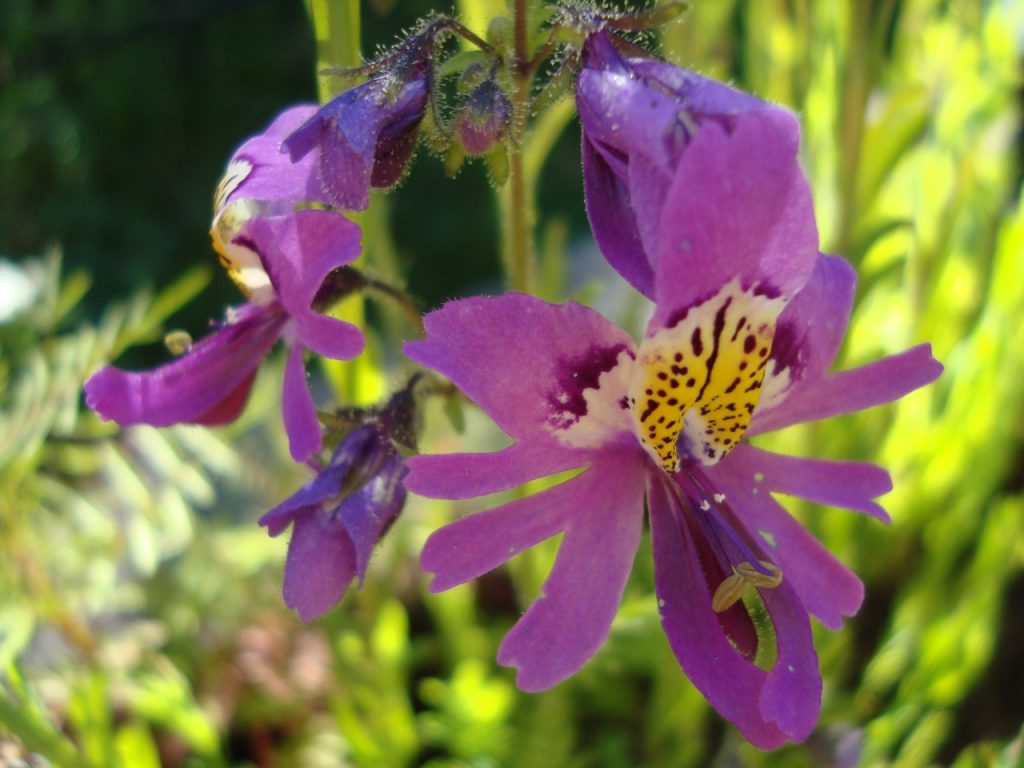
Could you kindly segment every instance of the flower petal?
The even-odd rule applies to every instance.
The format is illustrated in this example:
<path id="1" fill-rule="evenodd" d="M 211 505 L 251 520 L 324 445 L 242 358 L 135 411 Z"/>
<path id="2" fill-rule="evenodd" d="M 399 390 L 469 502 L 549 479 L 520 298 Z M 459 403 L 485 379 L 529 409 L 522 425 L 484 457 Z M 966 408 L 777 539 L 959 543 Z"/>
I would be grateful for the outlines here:
<path id="1" fill-rule="evenodd" d="M 286 605 L 296 610 L 303 621 L 310 621 L 326 613 L 340 600 L 356 573 L 355 555 L 352 543 L 343 526 L 326 516 L 320 510 L 301 512 L 295 519 L 284 571 L 283 594 Z"/>
<path id="2" fill-rule="evenodd" d="M 832 364 L 844 337 L 853 301 L 857 274 L 849 263 L 841 257 L 819 254 L 810 280 L 789 303 L 779 318 L 770 358 L 769 377 L 780 375 L 780 371 L 789 371 L 789 379 L 793 381 L 818 379 Z"/>
<path id="3" fill-rule="evenodd" d="M 451 302 L 424 317 L 427 339 L 407 343 L 404 348 L 410 358 L 447 376 L 507 433 L 517 439 L 536 437 L 547 439 L 578 425 L 577 433 L 591 444 L 614 440 L 619 432 L 633 442 L 627 410 L 611 413 L 611 407 L 602 407 L 601 414 L 590 409 L 589 393 L 597 393 L 601 375 L 619 367 L 620 356 L 631 353 L 633 345 L 631 338 L 596 312 L 573 302 L 557 306 L 526 295 L 512 293 L 496 298 L 478 297 Z"/>
<path id="4" fill-rule="evenodd" d="M 237 403 L 238 390 L 253 373 L 280 335 L 283 316 L 275 311 L 250 308 L 239 321 L 224 326 L 194 344 L 189 352 L 170 362 L 146 372 L 129 372 L 105 366 L 85 383 L 86 404 L 103 418 L 124 426 L 143 423 L 155 426 L 168 426 L 180 423 L 208 423 L 212 413 L 218 417 L 227 414 Z M 222 413 L 217 410 L 222 406 L 228 409 Z"/>
<path id="5" fill-rule="evenodd" d="M 772 453 L 747 445 L 739 445 L 728 456 L 729 465 L 738 476 L 744 476 L 752 489 L 795 496 L 819 503 L 858 511 L 889 523 L 891 517 L 872 499 L 892 491 L 892 482 L 888 472 L 876 465 L 867 463 L 831 461 L 789 456 Z"/>
<path id="6" fill-rule="evenodd" d="M 600 153 L 584 135 L 583 146 L 583 171 L 586 208 L 594 236 L 600 249 L 610 265 L 632 285 L 645 296 L 654 297 L 654 275 L 641 240 L 626 183 L 617 176 Z"/>
<path id="7" fill-rule="evenodd" d="M 350 359 L 362 352 L 365 342 L 360 331 L 352 324 L 314 312 L 310 307 L 329 273 L 357 258 L 361 251 L 359 227 L 340 214 L 316 210 L 309 210 L 287 215 L 258 217 L 247 224 L 244 233 L 268 270 L 277 295 L 294 322 L 299 341 L 319 354 L 336 359 Z"/>
<path id="8" fill-rule="evenodd" d="M 930 344 L 923 344 L 896 355 L 890 356 L 854 369 L 827 374 L 800 387 L 798 396 L 789 396 L 775 407 L 764 413 L 756 412 L 747 433 L 750 436 L 780 429 L 792 425 L 855 412 L 895 400 L 933 381 L 941 374 L 943 367 L 932 355 Z"/>
<path id="9" fill-rule="evenodd" d="M 282 412 L 291 455 L 296 462 L 303 462 L 322 446 L 322 436 L 314 402 L 307 382 L 302 347 L 295 344 L 290 350 L 285 367 L 282 398 Z"/>
<path id="10" fill-rule="evenodd" d="M 670 644 L 685 673 L 719 713 L 737 725 L 747 739 L 762 750 L 780 746 L 787 738 L 798 740 L 806 737 L 816 720 L 820 703 L 820 680 L 808 622 L 793 591 L 784 582 L 774 589 L 760 591 L 774 623 L 778 656 L 770 673 L 754 665 L 731 646 L 711 605 L 710 592 L 699 564 L 693 533 L 681 516 L 686 513 L 678 508 L 659 477 L 649 484 L 648 497 L 654 553 L 656 588 L 662 623 Z"/>
<path id="11" fill-rule="evenodd" d="M 312 480 L 291 496 L 267 512 L 259 519 L 258 524 L 267 528 L 270 536 L 275 537 L 281 534 L 293 521 L 297 513 L 305 509 L 312 509 L 339 493 L 343 476 L 349 469 L 342 465 L 329 465 L 315 476 Z"/>
<path id="12" fill-rule="evenodd" d="M 409 473 L 405 480 L 405 487 L 417 494 L 433 498 L 454 499 L 468 499 L 518 487 L 534 479 L 581 467 L 584 461 L 578 452 L 567 451 L 551 441 L 530 440 L 516 443 L 498 451 L 489 453 L 468 453 L 412 456 L 407 462 Z"/>
<path id="13" fill-rule="evenodd" d="M 744 288 L 755 286 L 772 296 L 791 297 L 808 281 L 817 258 L 818 244 L 811 193 L 796 158 L 800 131 L 794 116 L 779 110 L 750 113 L 737 122 L 731 135 L 713 121 L 704 123 L 683 154 L 660 215 L 660 255 L 655 261 L 657 308 L 652 326 L 663 327 L 679 312 L 709 297 L 733 279 L 740 278 Z"/>
<path id="14" fill-rule="evenodd" d="M 749 469 L 739 462 L 731 461 L 731 456 L 715 467 L 706 470 L 720 491 L 725 494 L 742 523 L 765 544 L 764 549 L 783 573 L 784 581 L 795 590 L 805 608 L 828 628 L 837 629 L 842 626 L 843 617 L 855 615 L 863 600 L 864 590 L 860 579 L 843 565 L 794 519 L 769 493 L 761 492 L 750 482 Z"/>
<path id="15" fill-rule="evenodd" d="M 370 557 L 374 548 L 393 523 L 404 505 L 406 494 L 401 482 L 406 470 L 402 459 L 396 454 L 367 482 L 356 491 L 346 497 L 336 513 L 345 526 L 354 546 L 357 572 L 361 582 L 364 578 Z"/>
<path id="16" fill-rule="evenodd" d="M 327 203 L 317 176 L 315 155 L 310 155 L 297 161 L 282 153 L 281 143 L 317 110 L 316 104 L 303 104 L 288 109 L 279 114 L 263 132 L 248 139 L 235 151 L 228 167 L 228 174 L 222 183 L 215 206 L 215 212 L 219 213 L 229 204 L 237 200 L 252 200 L 262 202 L 275 202 L 284 201 L 291 205 L 301 202 L 312 203 Z"/>
<path id="17" fill-rule="evenodd" d="M 526 692 L 548 689 L 574 673 L 587 662 L 604 642 L 622 597 L 642 531 L 644 462 L 638 459 L 595 464 L 576 487 L 575 513 L 568 521 L 555 564 L 537 599 L 506 636 L 498 652 L 498 663 L 518 669 L 517 686 Z"/>
<path id="18" fill-rule="evenodd" d="M 588 483 L 584 474 L 543 491 L 461 519 L 434 532 L 425 543 L 421 555 L 421 568 L 436 575 L 430 585 L 431 592 L 440 592 L 477 577 L 500 565 L 515 555 L 564 530 L 570 516 L 579 508 L 578 499 Z"/>

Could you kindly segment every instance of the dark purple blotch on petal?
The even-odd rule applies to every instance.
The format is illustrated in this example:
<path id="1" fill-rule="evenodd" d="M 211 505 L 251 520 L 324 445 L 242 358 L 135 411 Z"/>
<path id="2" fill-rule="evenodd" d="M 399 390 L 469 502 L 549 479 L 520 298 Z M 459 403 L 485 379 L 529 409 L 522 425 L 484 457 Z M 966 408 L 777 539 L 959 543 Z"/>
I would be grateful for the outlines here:
<path id="1" fill-rule="evenodd" d="M 597 388 L 601 375 L 615 367 L 620 354 L 628 348 L 623 344 L 609 346 L 594 346 L 574 358 L 561 361 L 558 366 L 556 384 L 547 397 L 553 413 L 562 419 L 568 418 L 564 414 L 571 414 L 576 421 L 587 413 L 587 405 L 584 393 L 587 389 Z"/>

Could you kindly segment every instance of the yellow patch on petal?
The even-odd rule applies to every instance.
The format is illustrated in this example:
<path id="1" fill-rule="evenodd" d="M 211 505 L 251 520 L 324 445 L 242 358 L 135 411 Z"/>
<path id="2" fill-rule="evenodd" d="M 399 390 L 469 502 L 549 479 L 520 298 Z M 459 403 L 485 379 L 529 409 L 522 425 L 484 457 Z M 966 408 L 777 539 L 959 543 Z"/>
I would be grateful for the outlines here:
<path id="1" fill-rule="evenodd" d="M 629 391 L 634 417 L 634 427 L 641 442 L 669 473 L 679 470 L 680 461 L 677 445 L 681 433 L 685 433 L 692 458 L 706 465 L 714 464 L 737 444 L 741 438 L 758 403 L 778 316 L 786 304 L 784 299 L 759 293 L 756 288 L 742 290 L 738 278 L 725 286 L 718 294 L 691 308 L 673 325 L 644 340 L 637 354 L 637 372 Z"/>

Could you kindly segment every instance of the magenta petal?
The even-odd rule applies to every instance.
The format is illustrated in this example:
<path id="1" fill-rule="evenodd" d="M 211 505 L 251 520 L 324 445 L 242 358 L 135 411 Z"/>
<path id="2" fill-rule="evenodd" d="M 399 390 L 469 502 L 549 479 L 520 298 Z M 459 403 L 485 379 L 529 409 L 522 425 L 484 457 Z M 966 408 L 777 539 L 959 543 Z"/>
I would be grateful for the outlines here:
<path id="1" fill-rule="evenodd" d="M 672 649 L 688 677 L 720 714 L 737 725 L 747 739 L 759 748 L 768 749 L 781 745 L 787 738 L 798 740 L 806 737 L 816 720 L 820 703 L 820 683 L 807 615 L 801 612 L 799 600 L 785 582 L 774 590 L 761 590 L 775 626 L 779 655 L 771 673 L 757 667 L 734 649 L 723 631 L 719 618 L 711 608 L 710 591 L 702 573 L 690 527 L 680 518 L 683 514 L 664 487 L 665 480 L 656 477 L 649 485 L 648 496 L 654 552 L 656 588 L 662 623 Z"/>
<path id="2" fill-rule="evenodd" d="M 305 210 L 286 215 L 259 217 L 247 223 L 245 233 L 260 256 L 273 281 L 282 303 L 292 316 L 308 311 L 325 278 L 331 271 L 354 261 L 361 254 L 360 227 L 339 213 L 319 210 Z"/>
<path id="3" fill-rule="evenodd" d="M 407 462 L 409 473 L 405 481 L 406 489 L 430 498 L 456 499 L 468 499 L 518 487 L 534 479 L 583 466 L 588 460 L 578 453 L 562 449 L 548 441 L 522 441 L 492 453 L 425 455 L 411 457 Z"/>
<path id="4" fill-rule="evenodd" d="M 760 591 L 776 632 L 777 646 L 777 660 L 763 686 L 759 702 L 761 710 L 768 721 L 776 725 L 793 741 L 800 742 L 809 737 L 817 722 L 822 702 L 822 681 L 807 612 L 793 587 L 784 583 L 776 588 Z"/>
<path id="5" fill-rule="evenodd" d="M 306 377 L 302 346 L 295 345 L 290 349 L 285 368 L 282 399 L 282 409 L 286 433 L 288 436 L 291 455 L 296 462 L 303 462 L 321 447 L 322 439 L 318 417 Z"/>
<path id="6" fill-rule="evenodd" d="M 211 409 L 196 419 L 194 423 L 206 426 L 221 426 L 232 422 L 240 415 L 246 404 L 255 378 L 255 370 L 244 379 L 221 401 Z"/>
<path id="7" fill-rule="evenodd" d="M 800 130 L 794 116 L 776 109 L 744 115 L 730 135 L 714 122 L 704 123 L 683 154 L 661 213 L 660 234 L 661 255 L 656 261 L 656 325 L 663 326 L 669 317 L 718 291 L 724 285 L 739 276 L 745 288 L 756 284 L 789 298 L 809 280 L 818 254 L 818 239 L 810 190 L 796 158 Z"/>
<path id="8" fill-rule="evenodd" d="M 706 469 L 708 475 L 725 495 L 747 529 L 759 537 L 763 549 L 783 572 L 784 583 L 793 587 L 807 611 L 818 618 L 827 628 L 836 629 L 842 626 L 844 617 L 854 615 L 862 603 L 864 594 L 863 585 L 857 576 L 841 563 L 795 520 L 770 494 L 752 487 L 744 467 L 728 460 L 731 456 L 718 465 Z"/>
<path id="9" fill-rule="evenodd" d="M 299 513 L 295 518 L 285 566 L 283 593 L 286 604 L 296 610 L 303 621 L 310 621 L 326 613 L 340 600 L 356 573 L 355 556 L 352 543 L 343 526 L 327 517 L 317 509 Z"/>
<path id="10" fill-rule="evenodd" d="M 333 317 L 309 311 L 293 315 L 299 341 L 306 347 L 322 356 L 338 360 L 349 360 L 359 355 L 365 347 L 365 338 L 357 326 Z"/>
<path id="11" fill-rule="evenodd" d="M 730 453 L 727 459 L 731 470 L 739 477 L 745 477 L 750 488 L 781 493 L 828 505 L 859 511 L 889 523 L 891 517 L 872 499 L 892 491 L 892 483 L 888 472 L 878 466 L 866 463 L 831 461 L 779 455 L 741 444 Z"/>
<path id="12" fill-rule="evenodd" d="M 477 577 L 500 565 L 515 555 L 564 530 L 568 520 L 579 508 L 578 498 L 589 482 L 588 473 L 584 474 L 536 494 L 463 518 L 436 531 L 427 539 L 421 554 L 421 568 L 436 575 L 430 585 L 431 592 L 440 592 Z"/>
<path id="13" fill-rule="evenodd" d="M 549 439 L 548 425 L 553 413 L 563 407 L 554 402 L 561 380 L 572 373 L 571 364 L 597 350 L 632 349 L 633 343 L 630 337 L 595 311 L 572 302 L 554 305 L 526 295 L 511 293 L 495 298 L 478 297 L 451 302 L 424 317 L 427 339 L 407 343 L 403 349 L 412 360 L 446 375 L 471 399 L 491 416 L 501 429 L 517 439 L 539 436 Z"/>
<path id="14" fill-rule="evenodd" d="M 228 204 L 237 200 L 254 200 L 264 202 L 286 201 L 293 206 L 296 202 L 323 203 L 329 202 L 321 190 L 316 165 L 316 155 L 312 154 L 296 162 L 281 151 L 281 142 L 307 120 L 318 108 L 311 104 L 292 107 L 280 113 L 264 131 L 246 140 L 235 152 L 232 158 L 233 163 L 245 162 L 250 168 L 242 180 L 221 203 L 218 213 Z"/>
<path id="15" fill-rule="evenodd" d="M 498 663 L 518 669 L 517 686 L 524 691 L 540 691 L 551 687 L 574 673 L 587 662 L 604 642 L 622 597 L 642 531 L 643 481 L 644 464 L 640 459 L 609 464 L 596 464 L 578 480 L 575 492 L 575 513 L 568 521 L 555 564 L 537 599 L 506 636 L 498 652 Z"/>
<path id="16" fill-rule="evenodd" d="M 768 371 L 777 375 L 788 369 L 791 381 L 790 390 L 794 394 L 802 383 L 818 379 L 832 364 L 843 339 L 852 306 L 857 273 L 842 257 L 819 254 L 810 280 L 788 304 L 778 319 Z"/>
<path id="17" fill-rule="evenodd" d="M 594 146 L 584 137 L 583 146 L 583 170 L 586 208 L 594 236 L 600 249 L 611 266 L 639 291 L 650 298 L 654 296 L 654 275 L 638 231 L 636 218 L 625 182 L 617 176 Z"/>
<path id="18" fill-rule="evenodd" d="M 930 344 L 924 344 L 854 369 L 828 374 L 799 388 L 798 396 L 787 397 L 780 405 L 764 413 L 756 412 L 747 433 L 750 436 L 780 429 L 792 425 L 858 411 L 895 400 L 935 380 L 943 371 L 942 365 L 932 357 Z"/>
<path id="19" fill-rule="evenodd" d="M 102 417 L 124 426 L 143 423 L 155 426 L 168 426 L 180 423 L 209 422 L 211 415 L 225 415 L 236 405 L 239 388 L 248 380 L 278 338 L 283 318 L 276 310 L 255 310 L 234 324 L 226 325 L 194 344 L 188 353 L 150 371 L 136 373 L 108 367 L 97 372 L 85 384 L 86 404 Z"/>

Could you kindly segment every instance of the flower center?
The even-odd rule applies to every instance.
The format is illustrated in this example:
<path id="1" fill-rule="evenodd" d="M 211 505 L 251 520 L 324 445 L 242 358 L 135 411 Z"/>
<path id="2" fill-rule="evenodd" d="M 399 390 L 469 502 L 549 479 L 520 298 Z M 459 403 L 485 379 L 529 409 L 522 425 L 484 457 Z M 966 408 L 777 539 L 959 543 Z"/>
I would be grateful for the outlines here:
<path id="1" fill-rule="evenodd" d="M 643 341 L 638 352 L 636 371 L 628 394 L 634 417 L 634 429 L 641 443 L 669 474 L 680 468 L 679 435 L 685 432 L 684 455 L 703 465 L 714 464 L 737 444 L 748 426 L 759 399 L 777 319 L 786 301 L 757 285 L 744 290 L 736 278 L 715 295 L 689 308 L 670 324 Z"/>

